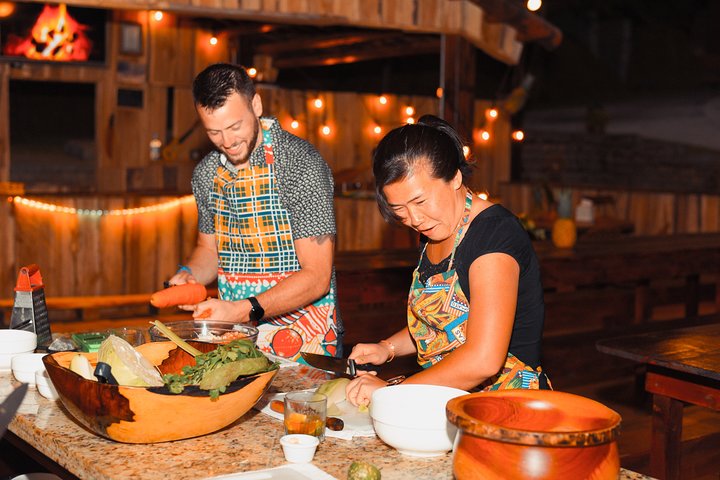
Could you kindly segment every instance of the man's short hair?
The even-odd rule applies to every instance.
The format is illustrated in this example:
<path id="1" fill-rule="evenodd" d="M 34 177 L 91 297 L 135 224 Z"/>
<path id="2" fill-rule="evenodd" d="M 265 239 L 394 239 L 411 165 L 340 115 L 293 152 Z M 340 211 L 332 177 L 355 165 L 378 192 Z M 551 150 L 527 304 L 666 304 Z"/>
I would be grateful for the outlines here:
<path id="1" fill-rule="evenodd" d="M 217 63 L 207 67 L 194 78 L 192 90 L 195 105 L 214 110 L 224 105 L 231 94 L 237 93 L 245 97 L 250 104 L 256 93 L 254 83 L 243 67 L 225 63 Z"/>

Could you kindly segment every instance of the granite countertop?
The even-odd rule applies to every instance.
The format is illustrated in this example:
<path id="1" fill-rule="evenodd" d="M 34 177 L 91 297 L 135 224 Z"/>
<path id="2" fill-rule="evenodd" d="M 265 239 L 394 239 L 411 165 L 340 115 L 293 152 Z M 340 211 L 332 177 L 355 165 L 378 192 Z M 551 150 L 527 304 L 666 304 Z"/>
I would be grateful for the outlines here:
<path id="1" fill-rule="evenodd" d="M 46 400 L 33 387 L 28 392 L 18 413 L 9 426 L 10 431 L 38 451 L 78 477 L 92 480 L 119 479 L 164 480 L 171 478 L 179 480 L 204 478 L 225 474 L 269 468 L 286 464 L 278 439 L 283 435 L 282 422 L 253 409 L 230 426 L 216 433 L 188 440 L 142 445 L 117 443 L 95 435 L 73 420 L 60 402 Z M 452 454 L 426 459 L 405 457 L 375 437 L 357 437 L 350 440 L 327 437 L 320 446 L 312 463 L 334 477 L 344 480 L 351 461 L 367 461 L 381 469 L 383 480 L 403 479 L 432 480 L 452 479 Z M 310 388 L 329 378 L 326 373 L 304 366 L 282 368 L 269 389 L 279 392 Z M 6 397 L 17 383 L 9 372 L 0 372 L 0 402 Z M 622 470 L 619 478 L 624 480 L 649 479 L 645 476 Z"/>

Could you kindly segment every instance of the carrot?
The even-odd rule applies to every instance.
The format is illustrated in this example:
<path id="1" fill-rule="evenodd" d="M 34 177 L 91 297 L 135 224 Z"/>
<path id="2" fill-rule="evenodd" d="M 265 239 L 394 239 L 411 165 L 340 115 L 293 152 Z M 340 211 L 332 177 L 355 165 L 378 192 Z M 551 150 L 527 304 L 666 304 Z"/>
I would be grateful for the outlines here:
<path id="1" fill-rule="evenodd" d="M 193 305 L 205 300 L 207 297 L 207 291 L 204 285 L 198 284 L 184 284 L 169 287 L 154 293 L 150 299 L 150 303 L 157 308 L 162 308 L 180 305 Z"/>
<path id="2" fill-rule="evenodd" d="M 270 409 L 278 413 L 284 413 L 284 402 L 280 400 L 272 400 L 270 404 Z"/>

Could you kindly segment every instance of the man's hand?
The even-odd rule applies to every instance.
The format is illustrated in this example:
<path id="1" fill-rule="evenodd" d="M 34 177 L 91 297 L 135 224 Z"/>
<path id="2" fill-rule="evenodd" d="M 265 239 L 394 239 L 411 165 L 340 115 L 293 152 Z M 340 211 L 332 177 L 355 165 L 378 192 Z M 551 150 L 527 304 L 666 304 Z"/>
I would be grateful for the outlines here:
<path id="1" fill-rule="evenodd" d="M 177 285 L 189 284 L 198 283 L 197 279 L 189 272 L 185 270 L 180 270 L 167 281 L 170 286 Z"/>
<path id="2" fill-rule="evenodd" d="M 211 319 L 214 321 L 233 323 L 245 323 L 249 322 L 249 315 L 251 308 L 250 304 L 247 300 L 231 301 L 226 301 L 212 298 L 194 305 L 184 305 L 179 308 L 193 312 L 193 319 Z"/>

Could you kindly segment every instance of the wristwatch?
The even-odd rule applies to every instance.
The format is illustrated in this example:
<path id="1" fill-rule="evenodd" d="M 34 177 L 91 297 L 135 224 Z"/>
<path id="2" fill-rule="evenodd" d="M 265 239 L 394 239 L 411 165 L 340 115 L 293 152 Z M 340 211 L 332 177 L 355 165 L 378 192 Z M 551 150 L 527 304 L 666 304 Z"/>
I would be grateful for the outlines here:
<path id="1" fill-rule="evenodd" d="M 248 297 L 247 300 L 251 303 L 252 307 L 251 312 L 250 310 L 249 316 L 250 320 L 254 322 L 259 322 L 263 318 L 265 314 L 264 310 L 258 301 L 256 297 Z"/>

